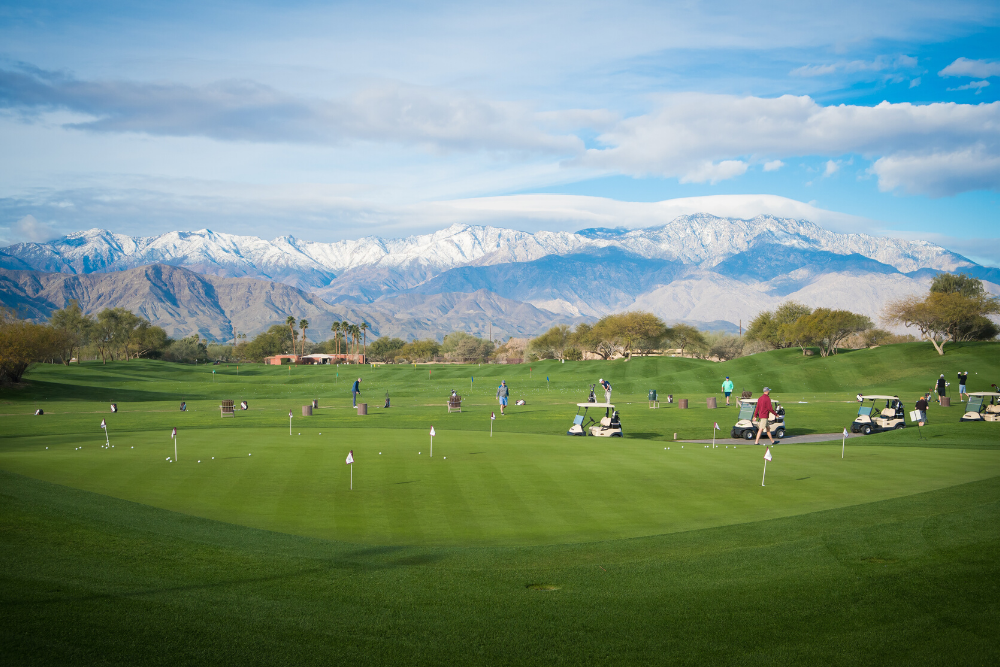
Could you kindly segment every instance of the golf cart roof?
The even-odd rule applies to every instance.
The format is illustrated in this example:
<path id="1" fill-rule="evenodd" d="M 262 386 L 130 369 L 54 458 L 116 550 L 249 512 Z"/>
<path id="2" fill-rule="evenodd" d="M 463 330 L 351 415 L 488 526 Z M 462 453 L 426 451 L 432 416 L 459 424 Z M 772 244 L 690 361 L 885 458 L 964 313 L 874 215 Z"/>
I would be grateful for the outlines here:
<path id="1" fill-rule="evenodd" d="M 967 392 L 967 395 L 972 396 L 984 396 L 1000 397 L 1000 393 L 996 392 Z"/>
<path id="2" fill-rule="evenodd" d="M 606 403 L 577 403 L 578 407 L 594 407 L 615 408 L 614 404 Z"/>
<path id="3" fill-rule="evenodd" d="M 863 400 L 889 400 L 898 399 L 898 396 L 880 395 L 862 395 L 861 398 Z"/>

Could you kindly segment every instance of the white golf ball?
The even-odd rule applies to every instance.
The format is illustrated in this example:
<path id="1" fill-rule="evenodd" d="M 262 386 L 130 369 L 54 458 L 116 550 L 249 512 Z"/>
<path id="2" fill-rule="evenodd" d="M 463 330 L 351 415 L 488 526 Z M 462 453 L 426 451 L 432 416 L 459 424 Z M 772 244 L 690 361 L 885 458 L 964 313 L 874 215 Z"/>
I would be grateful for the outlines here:
<path id="1" fill-rule="evenodd" d="M 134 449 L 134 446 L 132 446 L 130 447 Z"/>
<path id="2" fill-rule="evenodd" d="M 418 452 L 418 455 L 422 454 L 422 452 Z"/>
<path id="3" fill-rule="evenodd" d="M 165 460 L 169 461 L 170 459 L 170 457 L 167 457 Z"/>
<path id="4" fill-rule="evenodd" d="M 202 461 L 199 460 L 196 462 L 200 463 Z"/>
<path id="5" fill-rule="evenodd" d="M 47 450 L 48 448 L 49 447 L 44 448 Z"/>
<path id="6" fill-rule="evenodd" d="M 442 457 L 446 460 L 447 457 Z"/>
<path id="7" fill-rule="evenodd" d="M 301 433 L 298 433 L 298 435 L 301 435 Z"/>
<path id="8" fill-rule="evenodd" d="M 248 456 L 252 456 L 252 453 L 249 453 Z"/>
<path id="9" fill-rule="evenodd" d="M 210 457 L 212 458 L 213 461 L 214 459 L 214 457 Z"/>
<path id="10" fill-rule="evenodd" d="M 383 452 L 379 452 L 379 455 L 383 454 L 381 453 Z"/>

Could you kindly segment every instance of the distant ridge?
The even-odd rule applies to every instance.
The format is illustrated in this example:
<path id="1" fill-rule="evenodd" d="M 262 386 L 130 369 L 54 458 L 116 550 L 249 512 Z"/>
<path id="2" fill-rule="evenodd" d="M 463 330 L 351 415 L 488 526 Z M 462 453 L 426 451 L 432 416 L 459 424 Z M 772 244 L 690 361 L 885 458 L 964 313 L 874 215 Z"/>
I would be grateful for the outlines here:
<path id="1" fill-rule="evenodd" d="M 886 300 L 924 291 L 935 273 L 963 271 L 985 280 L 990 291 L 1000 291 L 1000 269 L 984 267 L 932 243 L 866 235 L 833 233 L 811 222 L 763 215 L 748 219 L 695 214 L 647 228 L 598 227 L 572 232 L 526 232 L 495 227 L 458 224 L 431 234 L 395 239 L 373 237 L 323 244 L 285 236 L 270 240 L 203 230 L 136 238 L 97 229 L 80 232 L 46 243 L 14 244 L 0 252 L 0 267 L 77 276 L 119 273 L 154 264 L 181 267 L 213 279 L 258 279 L 260 293 L 273 293 L 272 281 L 300 290 L 313 309 L 370 313 L 384 331 L 439 336 L 455 328 L 481 333 L 481 318 L 508 318 L 495 323 L 521 336 L 556 321 L 575 321 L 638 307 L 651 311 L 668 321 L 702 322 L 736 330 L 759 312 L 790 298 L 812 305 L 848 308 L 877 318 Z M 177 331 L 196 324 L 221 335 L 225 327 L 213 328 L 193 314 L 189 324 L 177 311 Z M 28 298 L 11 292 L 4 300 Z"/>

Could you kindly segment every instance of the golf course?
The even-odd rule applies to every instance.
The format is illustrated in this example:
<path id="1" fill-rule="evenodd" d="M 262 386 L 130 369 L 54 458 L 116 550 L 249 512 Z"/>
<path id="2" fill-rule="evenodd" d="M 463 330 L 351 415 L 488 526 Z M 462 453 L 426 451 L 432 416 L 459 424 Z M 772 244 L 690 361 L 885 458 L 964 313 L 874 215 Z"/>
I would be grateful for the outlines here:
<path id="1" fill-rule="evenodd" d="M 1000 378 L 1000 343 L 955 343 L 940 357 L 929 343 L 904 343 L 819 357 L 790 348 L 720 362 L 668 357 L 497 365 L 268 366 L 256 364 L 185 365 L 159 361 L 35 365 L 21 385 L 0 389 L 0 507 L 4 662 L 11 665 L 612 664 L 997 664 L 1000 660 L 1000 423 L 962 423 L 956 373 L 969 371 L 969 391 L 989 391 Z M 842 439 L 858 411 L 858 393 L 898 395 L 909 411 L 943 372 L 950 385 L 951 408 L 931 403 L 926 426 Z M 730 438 L 742 389 L 759 396 L 764 385 L 784 407 L 788 440 L 772 447 L 765 475 L 764 446 Z M 567 429 L 599 377 L 610 380 L 625 438 L 567 437 Z M 367 416 L 352 408 L 351 383 L 360 376 Z M 502 378 L 510 386 L 510 405 L 502 416 L 494 395 Z M 720 387 L 727 375 L 736 386 L 729 408 Z M 448 412 L 451 391 L 462 395 L 461 411 Z M 797 445 L 794 437 L 820 434 L 831 438 Z M 225 400 L 236 402 L 235 417 L 219 415 Z M 655 388 L 661 403 L 651 410 L 646 395 Z"/>

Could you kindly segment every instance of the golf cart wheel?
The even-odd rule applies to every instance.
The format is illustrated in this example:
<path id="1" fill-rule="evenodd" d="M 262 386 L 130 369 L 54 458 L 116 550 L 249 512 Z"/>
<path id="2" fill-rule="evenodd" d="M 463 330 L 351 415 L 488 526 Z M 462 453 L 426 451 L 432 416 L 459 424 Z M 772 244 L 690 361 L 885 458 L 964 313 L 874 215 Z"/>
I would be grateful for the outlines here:
<path id="1" fill-rule="evenodd" d="M 894 430 L 899 430 L 904 428 L 906 424 L 902 423 L 898 423 L 894 428 Z"/>
<path id="2" fill-rule="evenodd" d="M 785 436 L 785 432 L 784 428 L 780 428 L 775 431 L 774 436 L 782 440 Z"/>
<path id="3" fill-rule="evenodd" d="M 873 430 L 871 426 L 869 425 L 865 425 L 862 429 L 862 433 L 865 435 L 869 435 L 871 434 Z"/>
<path id="4" fill-rule="evenodd" d="M 744 439 L 749 441 L 754 439 L 755 435 L 754 431 L 750 430 L 745 430 L 743 433 L 743 437 Z"/>
<path id="5" fill-rule="evenodd" d="M 741 435 L 735 428 L 731 432 L 731 438 L 738 439 L 742 436 Z"/>

